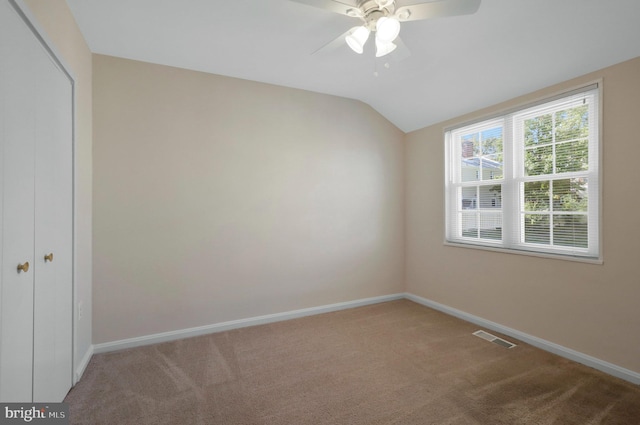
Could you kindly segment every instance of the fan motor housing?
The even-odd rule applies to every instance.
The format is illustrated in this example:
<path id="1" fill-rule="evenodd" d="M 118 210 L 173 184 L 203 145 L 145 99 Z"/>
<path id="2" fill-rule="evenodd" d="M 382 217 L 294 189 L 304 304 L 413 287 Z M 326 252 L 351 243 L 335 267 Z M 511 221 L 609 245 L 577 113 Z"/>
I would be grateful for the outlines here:
<path id="1" fill-rule="evenodd" d="M 375 25 L 378 20 L 382 17 L 390 16 L 394 14 L 395 8 L 395 2 L 392 2 L 388 5 L 384 7 L 380 7 L 378 0 L 358 0 L 358 8 L 362 11 L 363 17 L 368 26 L 370 30 L 375 30 Z"/>

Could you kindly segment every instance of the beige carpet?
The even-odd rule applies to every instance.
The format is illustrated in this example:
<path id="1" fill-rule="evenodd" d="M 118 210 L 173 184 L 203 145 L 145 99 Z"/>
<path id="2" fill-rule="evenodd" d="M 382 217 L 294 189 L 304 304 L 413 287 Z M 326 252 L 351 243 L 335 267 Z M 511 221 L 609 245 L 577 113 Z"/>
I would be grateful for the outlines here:
<path id="1" fill-rule="evenodd" d="M 262 424 L 267 425 L 372 424 L 580 424 L 640 424 L 640 387 L 520 343 L 514 348 L 508 349 L 472 335 L 476 326 L 405 300 L 381 304 L 111 353 L 95 355 L 78 385 L 67 396 L 72 424 Z"/>

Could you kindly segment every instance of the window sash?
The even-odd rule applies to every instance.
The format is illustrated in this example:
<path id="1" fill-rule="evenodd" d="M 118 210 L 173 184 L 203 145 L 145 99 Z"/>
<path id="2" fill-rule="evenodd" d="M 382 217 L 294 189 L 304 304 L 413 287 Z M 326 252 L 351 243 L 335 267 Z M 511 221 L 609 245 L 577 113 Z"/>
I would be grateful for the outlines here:
<path id="1" fill-rule="evenodd" d="M 593 258 L 600 258 L 599 241 L 600 212 L 599 197 L 600 164 L 599 155 L 599 89 L 596 85 L 553 98 L 549 101 L 536 103 L 487 120 L 449 129 L 445 134 L 445 202 L 446 216 L 445 237 L 448 242 L 515 250 Z M 464 136 L 481 133 L 495 127 L 502 128 L 502 176 L 496 179 L 477 177 L 463 178 L 463 149 L 468 149 L 462 145 Z M 549 211 L 527 211 L 524 188 L 545 181 L 555 182 L 559 187 L 568 181 L 578 182 L 571 191 L 550 193 Z M 551 127 L 551 140 L 530 138 L 528 146 L 525 140 L 525 121 L 548 115 L 555 121 Z M 552 167 L 534 175 L 527 175 L 525 164 L 525 152 L 534 150 L 542 146 L 547 146 L 538 153 L 551 155 Z M 499 206 L 483 202 L 481 192 L 488 184 L 501 187 Z M 575 203 L 580 211 L 567 210 L 559 206 L 566 202 L 570 206 Z M 474 161 L 483 154 L 477 143 L 474 147 Z M 584 149 L 586 140 L 587 163 L 583 164 L 579 160 Z M 475 198 L 462 196 L 476 193 Z M 554 201 L 551 196 L 560 197 L 560 201 Z M 586 118 L 582 112 L 582 107 L 586 107 Z M 465 166 L 476 165 L 467 160 Z M 539 128 L 546 129 L 543 124 Z"/>

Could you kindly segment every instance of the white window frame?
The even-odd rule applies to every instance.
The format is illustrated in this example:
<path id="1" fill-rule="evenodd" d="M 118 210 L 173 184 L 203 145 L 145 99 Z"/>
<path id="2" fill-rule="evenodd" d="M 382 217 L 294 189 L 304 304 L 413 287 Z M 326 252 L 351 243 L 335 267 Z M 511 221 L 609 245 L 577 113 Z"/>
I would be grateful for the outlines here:
<path id="1" fill-rule="evenodd" d="M 601 203 L 602 193 L 602 80 L 510 109 L 499 114 L 460 124 L 445 129 L 445 245 L 484 249 L 513 253 L 597 263 L 602 263 L 602 208 Z M 546 108 L 552 104 L 579 99 L 589 103 L 589 159 L 587 171 L 551 174 L 551 178 L 584 177 L 588 179 L 587 191 L 588 201 L 588 231 L 587 248 L 569 247 L 524 242 L 524 221 L 522 213 L 524 199 L 521 188 L 525 181 L 546 179 L 543 177 L 529 177 L 524 175 L 524 144 L 522 140 L 522 131 L 518 132 L 516 122 L 534 111 Z M 487 184 L 501 184 L 502 240 L 495 240 L 465 237 L 462 233 L 462 207 L 457 206 L 461 199 L 459 193 L 462 187 Z M 463 135 L 497 126 L 502 124 L 503 144 L 503 178 L 499 179 L 471 182 L 463 182 L 461 172 L 461 139 Z"/>

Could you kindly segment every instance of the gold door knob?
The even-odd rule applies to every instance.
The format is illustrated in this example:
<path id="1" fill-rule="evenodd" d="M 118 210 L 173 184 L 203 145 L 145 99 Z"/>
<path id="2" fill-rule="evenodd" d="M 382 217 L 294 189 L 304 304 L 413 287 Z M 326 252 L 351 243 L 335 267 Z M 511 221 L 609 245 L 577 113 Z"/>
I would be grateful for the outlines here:
<path id="1" fill-rule="evenodd" d="M 29 262 L 25 262 L 24 264 L 19 264 L 17 267 L 18 272 L 22 271 L 23 272 L 28 272 L 29 268 Z"/>
<path id="2" fill-rule="evenodd" d="M 49 254 L 44 256 L 44 261 L 47 262 L 47 261 L 52 262 L 53 260 L 53 253 L 49 253 Z"/>

